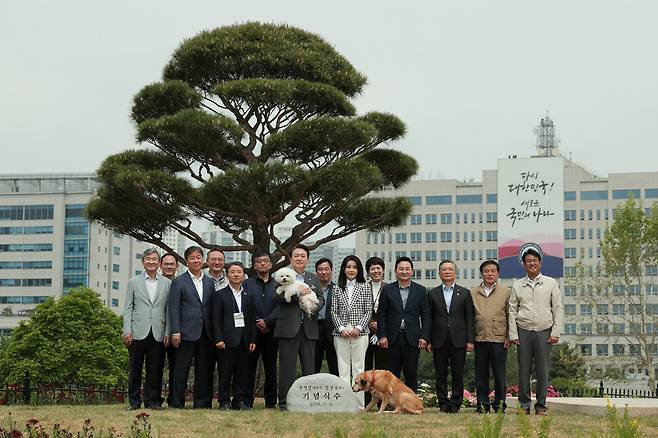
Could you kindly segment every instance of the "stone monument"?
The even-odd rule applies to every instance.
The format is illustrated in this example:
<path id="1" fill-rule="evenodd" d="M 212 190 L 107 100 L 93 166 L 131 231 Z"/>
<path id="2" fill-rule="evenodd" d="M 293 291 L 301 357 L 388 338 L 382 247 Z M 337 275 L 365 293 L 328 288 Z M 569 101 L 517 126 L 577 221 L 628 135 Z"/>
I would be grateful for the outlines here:
<path id="1" fill-rule="evenodd" d="M 333 375 L 325 373 L 319 373 L 302 377 L 296 380 L 289 390 L 286 399 L 288 410 L 292 412 L 318 413 L 329 412 L 358 412 L 361 408 L 358 398 L 364 396 L 363 392 L 354 393 L 350 385 L 346 383 L 343 379 Z"/>

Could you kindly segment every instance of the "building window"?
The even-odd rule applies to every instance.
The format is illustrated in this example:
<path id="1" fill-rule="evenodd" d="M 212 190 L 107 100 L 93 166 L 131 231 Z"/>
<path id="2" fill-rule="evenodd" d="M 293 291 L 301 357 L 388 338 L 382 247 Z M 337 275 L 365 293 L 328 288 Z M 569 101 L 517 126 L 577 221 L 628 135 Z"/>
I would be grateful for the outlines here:
<path id="1" fill-rule="evenodd" d="M 436 243 L 437 241 L 437 233 L 435 232 L 426 232 L 425 235 L 425 242 L 428 243 Z"/>
<path id="2" fill-rule="evenodd" d="M 407 234 L 405 233 L 395 233 L 395 243 L 398 244 L 406 244 L 407 242 Z"/>
<path id="3" fill-rule="evenodd" d="M 425 201 L 427 205 L 451 205 L 452 203 L 452 195 L 446 195 L 442 196 L 427 196 L 425 197 Z"/>
<path id="4" fill-rule="evenodd" d="M 497 259 L 497 250 L 495 249 L 486 249 L 486 258 L 490 260 L 493 259 Z"/>
<path id="5" fill-rule="evenodd" d="M 429 251 L 425 251 L 425 261 L 437 261 L 437 251 L 435 250 L 427 250 Z"/>
<path id="6" fill-rule="evenodd" d="M 567 296 L 574 296 L 576 295 L 575 290 L 576 288 L 573 286 L 565 286 L 564 289 L 564 295 Z"/>
<path id="7" fill-rule="evenodd" d="M 568 316 L 575 316 L 576 314 L 576 305 L 574 304 L 565 304 L 564 307 L 564 314 Z"/>
<path id="8" fill-rule="evenodd" d="M 487 194 L 486 197 L 487 203 L 489 203 L 493 204 L 497 203 L 497 194 Z"/>
<path id="9" fill-rule="evenodd" d="M 400 258 L 401 257 L 405 257 L 407 256 L 407 252 L 405 251 L 396 251 L 395 254 L 395 258 L 396 260 Z"/>
<path id="10" fill-rule="evenodd" d="M 613 334 L 618 335 L 624 335 L 625 333 L 625 324 L 623 323 L 613 323 Z"/>
<path id="11" fill-rule="evenodd" d="M 580 199 L 583 201 L 607 200 L 608 200 L 608 191 L 606 190 L 597 190 L 595 191 L 581 191 L 580 195 Z"/>
<path id="12" fill-rule="evenodd" d="M 410 241 L 412 244 L 415 243 L 422 243 L 422 233 L 420 232 L 414 232 L 410 233 Z"/>
<path id="13" fill-rule="evenodd" d="M 565 277 L 575 277 L 576 273 L 576 267 L 572 267 L 566 266 L 564 268 L 564 273 Z"/>
<path id="14" fill-rule="evenodd" d="M 649 276 L 658 276 L 658 266 L 656 265 L 651 265 L 646 267 L 646 275 Z"/>
<path id="15" fill-rule="evenodd" d="M 120 272 L 120 265 L 118 264 L 113 264 L 112 267 L 113 272 L 117 272 L 116 273 Z"/>
<path id="16" fill-rule="evenodd" d="M 482 204 L 482 195 L 457 195 L 456 198 L 456 204 Z"/>
<path id="17" fill-rule="evenodd" d="M 631 197 L 635 199 L 639 199 L 640 197 L 640 189 L 623 189 L 619 190 L 613 190 L 612 193 L 612 199 L 627 199 Z"/>
<path id="18" fill-rule="evenodd" d="M 607 356 L 609 355 L 608 344 L 596 344 L 596 352 L 597 356 Z"/>
<path id="19" fill-rule="evenodd" d="M 408 200 L 412 205 L 417 206 L 422 205 L 422 197 L 418 196 L 410 196 L 412 197 L 407 197 Z"/>
<path id="20" fill-rule="evenodd" d="M 112 248 L 112 254 L 118 256 L 120 255 L 120 247 L 116 247 L 116 246 Z"/>
<path id="21" fill-rule="evenodd" d="M 440 241 L 444 243 L 451 242 L 452 240 L 452 232 L 441 232 L 440 235 Z"/>
<path id="22" fill-rule="evenodd" d="M 580 314 L 583 316 L 591 316 L 592 314 L 592 306 L 588 304 L 581 304 L 580 307 Z"/>
<path id="23" fill-rule="evenodd" d="M 112 289 L 117 290 L 119 290 L 120 286 L 119 287 L 119 282 L 117 281 L 112 281 Z"/>
<path id="24" fill-rule="evenodd" d="M 425 220 L 426 224 L 437 224 L 437 214 L 426 214 L 425 216 Z"/>
<path id="25" fill-rule="evenodd" d="M 576 238 L 576 229 L 570 228 L 566 229 L 564 229 L 564 239 L 567 240 L 575 240 Z"/>
<path id="26" fill-rule="evenodd" d="M 620 316 L 625 314 L 625 305 L 623 304 L 613 304 L 613 315 L 615 315 Z"/>
<path id="27" fill-rule="evenodd" d="M 425 278 L 429 280 L 435 280 L 437 277 L 436 270 L 432 269 L 426 269 L 425 272 Z"/>
<path id="28" fill-rule="evenodd" d="M 605 323 L 597 323 L 597 334 L 600 335 L 609 335 L 610 331 L 609 328 L 609 324 Z"/>
<path id="29" fill-rule="evenodd" d="M 490 242 L 493 241 L 497 241 L 497 231 L 486 231 L 486 240 Z"/>
<path id="30" fill-rule="evenodd" d="M 411 225 L 421 225 L 422 223 L 422 215 L 420 214 L 414 214 L 410 216 L 410 221 Z"/>
<path id="31" fill-rule="evenodd" d="M 592 354 L 592 345 L 590 344 L 580 344 L 580 351 L 581 355 L 586 356 L 591 356 Z"/>
<path id="32" fill-rule="evenodd" d="M 448 260 L 452 259 L 452 251 L 450 250 L 441 250 L 440 252 L 440 256 L 441 260 Z"/>
<path id="33" fill-rule="evenodd" d="M 487 212 L 486 215 L 486 222 L 489 223 L 497 223 L 497 212 Z"/>
<path id="34" fill-rule="evenodd" d="M 648 188 L 646 189 L 645 190 L 645 198 L 658 198 L 658 188 Z"/>
<path id="35" fill-rule="evenodd" d="M 576 200 L 576 192 L 574 191 L 565 191 L 564 194 L 564 201 L 572 201 Z"/>
<path id="36" fill-rule="evenodd" d="M 452 214 L 448 213 L 446 213 L 440 215 L 441 224 L 445 224 L 444 225 L 453 223 L 452 222 Z"/>
<path id="37" fill-rule="evenodd" d="M 460 222 L 460 215 L 461 217 L 460 213 L 455 213 L 455 221 L 458 225 Z"/>
<path id="38" fill-rule="evenodd" d="M 24 220 L 42 220 L 53 219 L 54 207 L 53 205 L 30 205 L 25 207 L 25 213 Z"/>
<path id="39" fill-rule="evenodd" d="M 613 356 L 625 356 L 625 345 L 621 344 L 612 344 Z"/>
<path id="40" fill-rule="evenodd" d="M 576 210 L 566 210 L 564 211 L 565 221 L 575 221 L 576 219 Z"/>
<path id="41" fill-rule="evenodd" d="M 608 304 L 598 304 L 597 307 L 597 314 L 600 315 L 608 315 L 609 311 L 609 307 Z"/>
<path id="42" fill-rule="evenodd" d="M 576 258 L 576 248 L 565 248 L 565 258 L 569 259 Z"/>
<path id="43" fill-rule="evenodd" d="M 570 335 L 575 335 L 576 333 L 576 324 L 574 323 L 566 323 L 565 326 L 565 334 Z"/>
<path id="44" fill-rule="evenodd" d="M 112 298 L 111 303 L 112 307 L 117 307 L 119 306 L 119 302 L 118 298 Z"/>
<path id="45" fill-rule="evenodd" d="M 410 251 L 410 259 L 413 261 L 421 261 L 422 258 L 421 253 L 422 255 L 421 251 L 415 250 L 414 251 Z"/>

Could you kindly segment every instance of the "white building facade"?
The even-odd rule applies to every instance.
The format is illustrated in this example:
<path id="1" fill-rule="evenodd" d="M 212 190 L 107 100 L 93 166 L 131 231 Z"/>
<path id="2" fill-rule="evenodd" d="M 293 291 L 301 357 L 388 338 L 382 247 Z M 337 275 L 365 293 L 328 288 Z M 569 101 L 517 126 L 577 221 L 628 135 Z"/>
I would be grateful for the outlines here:
<path id="1" fill-rule="evenodd" d="M 413 210 L 404 225 L 379 233 L 361 231 L 356 234 L 356 253 L 363 261 L 372 256 L 379 256 L 386 261 L 385 281 L 394 281 L 394 261 L 401 256 L 409 256 L 414 262 L 414 280 L 431 289 L 440 283 L 437 270 L 439 261 L 450 258 L 457 263 L 457 283 L 470 288 L 480 283 L 479 265 L 484 259 L 499 259 L 499 222 L 509 219 L 510 205 L 499 205 L 499 169 L 482 171 L 482 182 L 464 182 L 452 179 L 432 180 L 414 180 L 398 190 L 385 191 L 383 196 L 405 196 L 413 203 Z M 573 161 L 553 155 L 532 157 L 531 163 L 538 169 L 542 169 L 543 160 L 561 160 L 563 167 L 559 207 L 553 206 L 553 211 L 560 221 L 562 238 L 560 242 L 552 242 L 553 248 L 559 247 L 563 254 L 554 254 L 560 265 L 559 279 L 562 292 L 565 316 L 562 340 L 577 346 L 582 355 L 587 357 L 590 367 L 601 371 L 611 366 L 622 367 L 627 375 L 639 372 L 627 359 L 633 348 L 625 337 L 615 335 L 613 329 L 597 319 L 597 312 L 621 311 L 622 300 L 616 300 L 614 293 L 610 293 L 609 308 L 594 309 L 577 296 L 576 288 L 569 285 L 568 277 L 576 275 L 576 264 L 580 261 L 587 265 L 596 266 L 602 256 L 599 244 L 606 230 L 613 222 L 616 209 L 630 197 L 641 200 L 648 215 L 653 202 L 658 202 L 658 172 L 616 173 L 603 177 L 595 175 Z M 658 271 L 647 272 L 646 287 L 647 302 L 658 310 Z M 499 161 L 498 166 L 507 169 L 515 157 Z M 502 284 L 511 285 L 515 277 L 501 279 Z M 628 334 L 629 327 L 616 328 Z"/>
<path id="2" fill-rule="evenodd" d="M 149 246 L 132 238 L 111 231 L 94 222 L 90 223 L 85 215 L 85 208 L 97 189 L 96 175 L 92 173 L 78 174 L 58 174 L 0 175 L 0 335 L 6 335 L 39 304 L 51 297 L 60 297 L 76 286 L 86 286 L 96 291 L 106 306 L 118 314 L 122 312 L 126 285 L 129 278 L 137 273 L 141 273 L 141 253 Z"/>

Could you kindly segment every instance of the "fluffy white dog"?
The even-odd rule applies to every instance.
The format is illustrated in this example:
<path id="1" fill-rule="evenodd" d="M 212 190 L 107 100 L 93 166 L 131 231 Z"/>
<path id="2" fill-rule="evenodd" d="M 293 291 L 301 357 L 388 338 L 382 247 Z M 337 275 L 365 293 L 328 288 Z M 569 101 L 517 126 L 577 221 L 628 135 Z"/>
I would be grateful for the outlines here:
<path id="1" fill-rule="evenodd" d="M 274 273 L 274 279 L 279 285 L 276 290 L 276 293 L 283 296 L 286 302 L 291 302 L 291 297 L 298 294 L 299 307 L 310 317 L 312 313 L 316 311 L 318 307 L 319 301 L 315 292 L 311 290 L 308 294 L 302 295 L 299 294 L 299 290 L 301 286 L 305 286 L 310 287 L 304 283 L 296 280 L 296 273 L 292 268 L 284 267 Z"/>

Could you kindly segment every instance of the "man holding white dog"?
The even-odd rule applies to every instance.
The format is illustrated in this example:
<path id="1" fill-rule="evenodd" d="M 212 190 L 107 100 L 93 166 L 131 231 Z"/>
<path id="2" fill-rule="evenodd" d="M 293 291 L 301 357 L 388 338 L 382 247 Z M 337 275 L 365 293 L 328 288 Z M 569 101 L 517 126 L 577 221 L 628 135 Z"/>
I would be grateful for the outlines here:
<path id="1" fill-rule="evenodd" d="M 294 295 L 289 303 L 282 295 L 276 295 L 279 302 L 278 312 L 273 336 L 278 339 L 279 347 L 279 409 L 287 410 L 286 399 L 288 390 L 294 382 L 296 375 L 297 356 L 299 356 L 302 369 L 302 375 L 306 376 L 314 373 L 315 367 L 315 346 L 319 336 L 317 313 L 325 304 L 323 293 L 318 295 L 318 308 L 309 316 L 300 309 L 298 296 Z M 313 273 L 305 271 L 308 264 L 310 251 L 304 244 L 298 244 L 293 249 L 291 255 L 291 267 L 297 275 L 296 280 L 304 283 L 308 286 L 300 288 L 299 292 L 300 296 L 306 295 L 314 289 L 319 291 L 319 285 L 317 277 Z"/>

